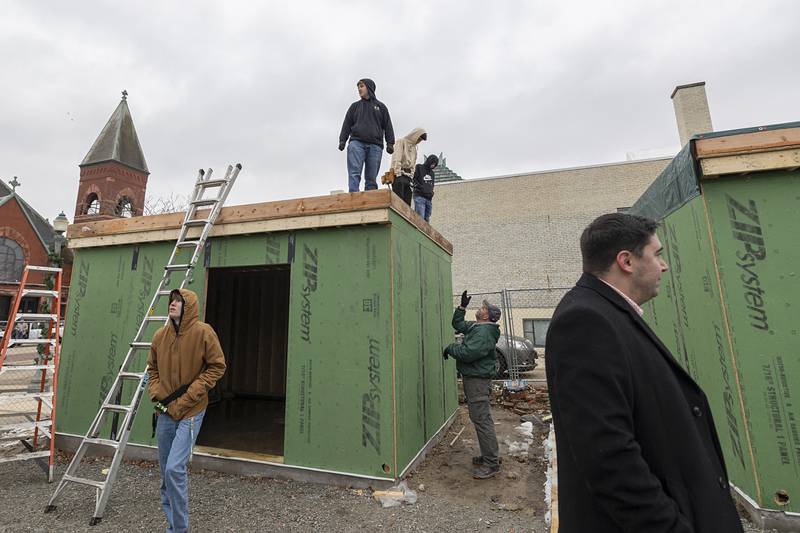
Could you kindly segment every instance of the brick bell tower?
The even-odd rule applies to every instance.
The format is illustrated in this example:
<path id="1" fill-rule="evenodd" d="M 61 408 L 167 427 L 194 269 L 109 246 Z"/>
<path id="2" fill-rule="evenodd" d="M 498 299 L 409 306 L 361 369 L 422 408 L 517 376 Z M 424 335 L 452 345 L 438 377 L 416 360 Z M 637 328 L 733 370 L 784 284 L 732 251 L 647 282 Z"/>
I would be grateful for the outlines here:
<path id="1" fill-rule="evenodd" d="M 75 223 L 124 217 L 141 216 L 143 208 L 149 171 L 137 136 L 127 102 L 127 91 L 123 91 L 121 101 L 111 116 L 80 165 L 80 179 L 74 219 Z"/>

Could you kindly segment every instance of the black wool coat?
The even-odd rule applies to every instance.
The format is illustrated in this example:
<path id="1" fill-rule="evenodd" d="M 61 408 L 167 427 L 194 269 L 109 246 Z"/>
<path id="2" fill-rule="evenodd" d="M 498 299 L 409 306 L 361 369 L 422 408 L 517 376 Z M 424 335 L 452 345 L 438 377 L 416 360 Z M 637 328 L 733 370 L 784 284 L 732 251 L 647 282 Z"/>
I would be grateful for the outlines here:
<path id="1" fill-rule="evenodd" d="M 714 533 L 741 532 L 742 527 L 731 497 L 723 456 L 706 396 L 634 309 L 616 291 L 591 274 L 584 274 L 558 305 L 550 324 L 546 342 L 546 371 L 557 446 L 559 522 L 561 533 L 649 532 Z"/>

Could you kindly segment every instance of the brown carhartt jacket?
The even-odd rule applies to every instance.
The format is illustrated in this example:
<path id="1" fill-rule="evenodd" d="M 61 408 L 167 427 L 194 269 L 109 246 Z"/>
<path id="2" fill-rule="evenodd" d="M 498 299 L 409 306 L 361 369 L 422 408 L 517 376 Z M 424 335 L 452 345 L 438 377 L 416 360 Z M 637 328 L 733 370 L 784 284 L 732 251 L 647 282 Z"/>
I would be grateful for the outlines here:
<path id="1" fill-rule="evenodd" d="M 151 400 L 158 401 L 164 399 L 183 384 L 189 385 L 188 391 L 168 405 L 168 414 L 176 420 L 192 417 L 208 406 L 208 392 L 223 375 L 226 367 L 224 356 L 217 336 L 212 327 L 198 319 L 198 300 L 195 293 L 186 289 L 179 290 L 184 302 L 181 322 L 177 330 L 171 321 L 156 332 L 152 339 L 148 365 L 149 384 L 148 391 Z"/>

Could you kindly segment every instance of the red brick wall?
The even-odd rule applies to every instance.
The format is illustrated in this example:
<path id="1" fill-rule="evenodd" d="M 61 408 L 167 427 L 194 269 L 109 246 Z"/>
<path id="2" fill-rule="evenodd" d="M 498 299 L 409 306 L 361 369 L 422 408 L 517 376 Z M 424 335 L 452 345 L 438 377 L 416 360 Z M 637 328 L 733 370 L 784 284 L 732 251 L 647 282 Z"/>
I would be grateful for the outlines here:
<path id="1" fill-rule="evenodd" d="M 116 217 L 115 209 L 120 198 L 125 195 L 133 201 L 133 216 L 141 216 L 144 201 L 148 175 L 143 172 L 135 170 L 116 162 L 107 162 L 80 168 L 80 180 L 74 219 L 74 223 L 112 218 Z M 100 215 L 88 215 L 84 214 L 87 208 L 86 201 L 91 193 L 96 193 L 100 201 Z"/>
<path id="2" fill-rule="evenodd" d="M 39 265 L 44 266 L 48 265 L 48 253 L 44 245 L 39 238 L 25 215 L 16 199 L 13 198 L 0 207 L 0 237 L 5 237 L 13 239 L 22 247 L 25 258 L 25 264 Z M 0 289 L 3 293 L 8 294 L 9 287 L 13 287 L 12 293 L 16 294 L 16 285 L 0 285 Z M 37 273 L 29 280 L 34 283 L 43 283 L 43 277 L 42 273 Z"/>
<path id="3" fill-rule="evenodd" d="M 10 238 L 17 242 L 23 250 L 24 256 L 24 264 L 43 266 L 48 266 L 49 259 L 47 250 L 30 224 L 16 199 L 11 199 L 0 207 L 0 237 Z M 62 278 L 62 286 L 63 304 L 67 301 L 72 265 L 65 263 Z M 17 283 L 12 284 L 0 284 L 0 295 L 7 295 L 12 297 L 12 306 L 19 287 Z M 32 273 L 27 280 L 27 284 L 43 284 L 45 275 L 41 273 Z"/>

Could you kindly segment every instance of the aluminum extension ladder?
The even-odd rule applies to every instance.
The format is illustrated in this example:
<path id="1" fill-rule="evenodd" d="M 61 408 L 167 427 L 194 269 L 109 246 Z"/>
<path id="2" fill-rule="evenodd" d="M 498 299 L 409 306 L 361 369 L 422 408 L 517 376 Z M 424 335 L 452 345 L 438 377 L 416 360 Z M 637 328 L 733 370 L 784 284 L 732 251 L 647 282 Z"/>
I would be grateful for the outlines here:
<path id="1" fill-rule="evenodd" d="M 193 269 L 204 248 L 211 229 L 241 169 L 241 163 L 234 167 L 229 166 L 223 179 L 211 179 L 212 170 L 200 170 L 188 208 L 176 243 L 151 302 L 148 313 L 143 319 L 124 359 L 119 371 L 86 434 L 82 440 L 46 507 L 45 513 L 55 510 L 57 499 L 67 485 L 72 483 L 96 488 L 96 498 L 95 511 L 89 525 L 96 525 L 102 518 L 121 464 L 132 426 L 147 383 L 147 367 L 142 372 L 129 368 L 135 356 L 150 349 L 153 331 L 146 335 L 148 327 L 154 325 L 162 326 L 168 322 L 169 317 L 155 315 L 156 310 L 175 286 L 169 281 L 173 273 L 183 273 L 183 278 L 177 287 L 182 288 L 190 281 Z M 105 472 L 105 479 L 99 480 L 79 476 L 78 470 L 87 451 L 91 445 L 114 450 L 110 467 Z M 122 387 L 125 382 L 136 384 L 129 402 L 122 402 Z M 101 438 L 100 433 L 110 414 L 113 419 L 110 438 Z M 193 250 L 189 261 L 179 262 L 179 255 L 183 249 Z M 211 188 L 220 188 L 215 198 L 203 198 L 204 191 Z M 206 218 L 194 219 L 200 207 L 210 208 Z M 202 228 L 200 236 L 194 240 L 187 235 L 192 228 Z M 118 435 L 116 422 L 120 415 L 122 420 Z"/>
<path id="2" fill-rule="evenodd" d="M 13 383 L 1 378 L 0 407 L 4 414 L 22 418 L 30 418 L 32 409 L 22 408 L 33 401 L 37 402 L 35 419 L 0 425 L 0 439 L 13 438 L 20 441 L 27 451 L 5 457 L 0 457 L 0 463 L 14 461 L 48 457 L 48 482 L 53 482 L 54 466 L 54 441 L 56 388 L 60 346 L 60 336 L 62 268 L 26 265 L 22 276 L 17 294 L 0 347 L 0 375 L 13 380 L 12 376 L 20 376 L 21 383 L 27 381 L 25 389 L 13 390 Z M 6 363 L 8 348 L 20 344 L 44 345 L 44 350 L 33 363 Z M 35 339 L 11 338 L 17 324 L 43 322 L 48 325 L 46 337 Z M 50 307 L 47 313 L 18 313 L 23 297 L 37 297 L 50 298 Z M 45 272 L 54 276 L 52 289 L 27 288 L 29 272 Z M 48 450 L 37 450 L 40 438 L 49 438 Z M 48 416 L 44 409 L 50 410 Z"/>

